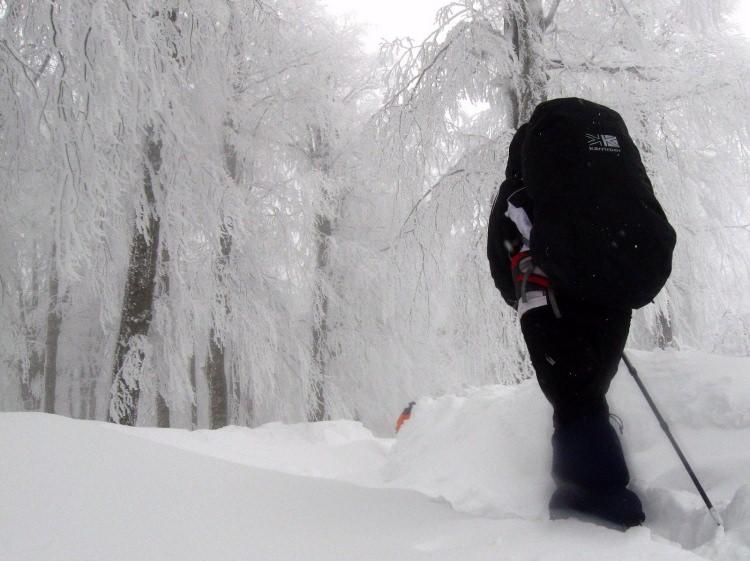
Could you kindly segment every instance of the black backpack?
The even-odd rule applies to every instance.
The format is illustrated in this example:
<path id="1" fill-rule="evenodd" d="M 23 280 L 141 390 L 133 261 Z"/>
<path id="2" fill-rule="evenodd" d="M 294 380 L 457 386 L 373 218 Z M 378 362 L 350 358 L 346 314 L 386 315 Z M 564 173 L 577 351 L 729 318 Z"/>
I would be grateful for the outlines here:
<path id="1" fill-rule="evenodd" d="M 671 272 L 671 264 L 676 235 L 657 200 L 639 154 L 620 115 L 612 109 L 579 98 L 564 98 L 542 102 L 534 111 L 529 121 L 522 147 L 523 179 L 533 203 L 531 251 L 533 261 L 549 276 L 554 290 L 577 300 L 608 306 L 639 308 L 650 302 L 662 288 Z"/>

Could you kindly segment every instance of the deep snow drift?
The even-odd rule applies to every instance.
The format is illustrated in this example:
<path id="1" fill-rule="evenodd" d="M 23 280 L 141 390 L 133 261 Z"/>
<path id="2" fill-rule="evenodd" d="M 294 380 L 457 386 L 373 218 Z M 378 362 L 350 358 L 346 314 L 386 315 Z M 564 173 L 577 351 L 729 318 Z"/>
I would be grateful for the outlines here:
<path id="1" fill-rule="evenodd" d="M 701 499 L 634 381 L 622 365 L 609 393 L 610 409 L 624 421 L 623 442 L 631 473 L 631 485 L 642 497 L 647 517 L 646 525 L 658 539 L 665 538 L 710 559 L 750 560 L 750 359 L 715 356 L 692 352 L 630 353 L 637 369 L 709 495 L 724 518 L 728 535 L 719 534 Z M 533 380 L 519 386 L 482 388 L 461 396 L 419 401 L 412 420 L 402 431 L 388 459 L 384 473 L 388 482 L 447 499 L 457 510 L 495 518 L 517 517 L 546 521 L 546 503 L 553 486 L 548 474 L 551 461 L 551 409 Z"/>
<path id="2" fill-rule="evenodd" d="M 750 361 L 688 352 L 632 353 L 637 366 L 707 490 L 725 519 L 727 531 L 717 530 L 632 380 L 622 369 L 610 393 L 611 409 L 625 421 L 624 441 L 636 490 L 641 493 L 648 518 L 646 526 L 621 533 L 578 521 L 548 521 L 550 410 L 533 380 L 519 386 L 479 388 L 463 395 L 421 400 L 396 440 L 376 438 L 358 423 L 347 421 L 292 425 L 275 423 L 254 429 L 231 427 L 217 431 L 135 429 L 40 414 L 0 414 L 0 557 L 1 561 L 212 560 L 304 561 L 395 560 L 686 560 L 745 561 L 750 556 Z"/>

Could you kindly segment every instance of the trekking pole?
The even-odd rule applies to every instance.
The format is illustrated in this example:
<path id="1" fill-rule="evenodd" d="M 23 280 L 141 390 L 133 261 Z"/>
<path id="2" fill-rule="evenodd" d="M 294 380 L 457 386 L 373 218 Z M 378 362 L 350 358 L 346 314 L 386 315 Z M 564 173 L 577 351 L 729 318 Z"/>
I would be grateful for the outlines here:
<path id="1" fill-rule="evenodd" d="M 692 481 L 700 494 L 710 513 L 713 519 L 719 527 L 723 527 L 723 521 L 710 500 L 696 476 L 679 446 L 673 436 L 666 422 L 658 410 L 655 404 L 640 378 L 634 366 L 623 352 L 622 357 L 631 375 L 640 389 L 662 428 L 672 445 L 687 471 Z"/>

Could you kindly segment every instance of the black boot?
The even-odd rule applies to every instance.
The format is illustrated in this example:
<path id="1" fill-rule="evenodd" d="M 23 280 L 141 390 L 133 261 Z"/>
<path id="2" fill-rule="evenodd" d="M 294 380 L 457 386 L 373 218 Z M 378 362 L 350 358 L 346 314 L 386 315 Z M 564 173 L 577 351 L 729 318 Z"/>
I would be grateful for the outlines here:
<path id="1" fill-rule="evenodd" d="M 553 436 L 553 475 L 559 489 L 553 494 L 549 505 L 551 518 L 558 518 L 579 515 L 598 518 L 617 526 L 626 527 L 641 524 L 645 519 L 641 503 L 636 494 L 627 489 L 629 474 L 617 433 L 610 424 L 607 411 L 576 419 L 557 427 Z"/>
<path id="2" fill-rule="evenodd" d="M 558 487 L 549 502 L 550 519 L 559 519 L 572 517 L 600 523 L 604 522 L 605 526 L 621 529 L 639 525 L 645 521 L 645 515 L 643 511 L 641 501 L 635 493 L 626 488 L 601 489 L 591 490 L 572 485 Z"/>

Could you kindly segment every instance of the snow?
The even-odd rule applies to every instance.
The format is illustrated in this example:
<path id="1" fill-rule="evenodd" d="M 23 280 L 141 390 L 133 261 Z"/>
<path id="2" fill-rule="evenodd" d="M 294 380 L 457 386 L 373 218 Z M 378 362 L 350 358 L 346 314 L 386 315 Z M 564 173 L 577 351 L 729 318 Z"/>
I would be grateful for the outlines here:
<path id="1" fill-rule="evenodd" d="M 532 379 L 518 386 L 494 386 L 467 390 L 463 395 L 419 399 L 412 415 L 396 439 L 376 438 L 361 424 L 347 420 L 291 425 L 272 423 L 254 429 L 231 427 L 215 431 L 131 428 L 35 413 L 0 414 L 0 561 L 175 560 L 343 561 L 348 560 L 571 560 L 687 560 L 742 561 L 750 558 L 750 360 L 686 352 L 633 353 L 631 357 L 721 515 L 727 530 L 717 529 L 631 378 L 623 368 L 609 392 L 612 409 L 624 422 L 623 440 L 633 476 L 633 486 L 643 498 L 647 525 L 621 532 L 578 521 L 548 521 L 550 409 Z"/>
<path id="2" fill-rule="evenodd" d="M 385 457 L 394 442 L 390 439 L 378 439 L 358 422 L 341 420 L 333 422 L 306 423 L 291 425 L 270 423 L 254 429 L 232 426 L 216 431 L 194 431 L 142 428 L 134 431 L 129 427 L 117 425 L 104 425 L 105 427 L 183 449 L 246 465 L 272 470 L 288 474 L 339 480 L 354 483 L 363 486 L 379 486 L 382 479 L 379 472 Z"/>

